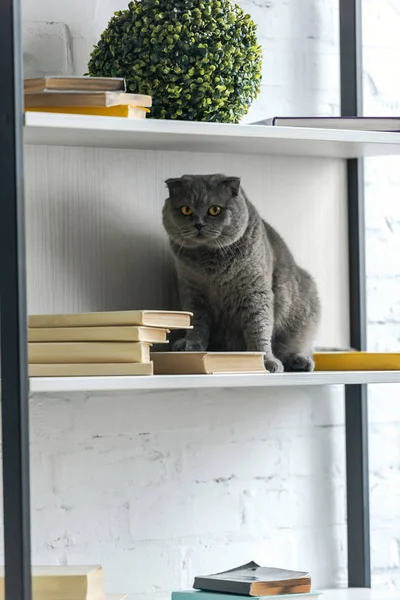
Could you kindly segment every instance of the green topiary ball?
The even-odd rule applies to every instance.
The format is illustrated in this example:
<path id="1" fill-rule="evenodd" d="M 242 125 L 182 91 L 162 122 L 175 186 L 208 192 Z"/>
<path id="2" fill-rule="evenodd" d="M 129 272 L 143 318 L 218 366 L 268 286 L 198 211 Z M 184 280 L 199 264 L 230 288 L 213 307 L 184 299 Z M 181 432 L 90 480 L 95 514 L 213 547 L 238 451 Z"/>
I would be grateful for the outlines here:
<path id="1" fill-rule="evenodd" d="M 153 96 L 152 118 L 237 123 L 245 115 L 260 89 L 262 58 L 262 52 L 256 38 L 256 26 L 248 14 L 228 0 L 133 0 L 127 10 L 115 13 L 94 49 L 88 65 L 89 75 L 96 76 L 124 77 L 129 91 Z"/>

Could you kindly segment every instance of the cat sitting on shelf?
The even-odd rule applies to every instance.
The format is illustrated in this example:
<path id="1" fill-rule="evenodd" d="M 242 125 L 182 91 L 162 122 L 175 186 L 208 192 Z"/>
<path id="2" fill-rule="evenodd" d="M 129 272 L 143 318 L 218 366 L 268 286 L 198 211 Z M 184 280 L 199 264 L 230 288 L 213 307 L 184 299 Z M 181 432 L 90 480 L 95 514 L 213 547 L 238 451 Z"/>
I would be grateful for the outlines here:
<path id="1" fill-rule="evenodd" d="M 310 274 L 298 266 L 284 241 L 268 223 L 264 222 L 255 207 L 251 204 L 241 186 L 240 178 L 216 175 L 188 175 L 166 181 L 169 192 L 163 210 L 163 225 L 169 237 L 178 275 L 182 309 L 194 312 L 193 329 L 186 332 L 186 336 L 176 341 L 173 347 L 174 351 L 199 351 L 212 350 L 265 352 L 265 368 L 271 372 L 313 370 L 312 347 L 320 316 L 320 304 L 315 283 Z"/>

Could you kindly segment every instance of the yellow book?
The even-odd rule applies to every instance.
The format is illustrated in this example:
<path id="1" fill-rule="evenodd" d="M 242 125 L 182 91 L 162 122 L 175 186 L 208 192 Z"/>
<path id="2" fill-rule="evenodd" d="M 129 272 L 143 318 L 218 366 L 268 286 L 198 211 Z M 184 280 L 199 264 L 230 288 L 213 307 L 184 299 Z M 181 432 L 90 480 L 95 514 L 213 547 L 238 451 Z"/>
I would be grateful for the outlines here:
<path id="1" fill-rule="evenodd" d="M 96 116 L 100 116 L 119 117 L 137 119 L 145 119 L 146 115 L 149 111 L 148 108 L 124 105 L 119 106 L 103 107 L 53 107 L 49 106 L 44 108 L 24 108 L 28 112 L 38 112 L 62 114 L 76 114 Z"/>
<path id="2" fill-rule="evenodd" d="M 28 342 L 52 342 L 85 341 L 124 341 L 154 343 L 168 343 L 167 336 L 170 330 L 163 328 L 129 326 L 108 326 L 104 327 L 80 327 L 28 328 Z"/>
<path id="3" fill-rule="evenodd" d="M 104 600 L 105 596 L 104 589 L 104 578 L 103 571 L 101 566 L 32 566 L 32 596 L 33 600 Z M 0 567 L 0 600 L 5 600 L 4 583 L 4 567 Z"/>
<path id="4" fill-rule="evenodd" d="M 34 364 L 93 363 L 146 363 L 150 362 L 150 345 L 142 342 L 46 342 L 42 343 L 38 342 L 30 342 L 28 345 L 28 363 Z"/>
<path id="5" fill-rule="evenodd" d="M 400 353 L 381 353 L 365 352 L 350 351 L 346 352 L 318 352 L 314 354 L 315 368 L 316 371 L 371 371 L 400 370 Z"/>
<path id="6" fill-rule="evenodd" d="M 158 327 L 169 329 L 186 329 L 191 327 L 190 322 L 193 315 L 189 312 L 175 311 L 145 310 L 133 310 L 131 311 L 82 313 L 70 314 L 38 315 L 32 315 L 28 317 L 28 326 L 34 328 L 71 327 L 93 327 L 116 326 L 135 326 Z"/>
<path id="7" fill-rule="evenodd" d="M 64 364 L 30 364 L 28 367 L 30 377 L 92 377 L 115 376 L 149 376 L 153 375 L 153 362 L 147 363 L 96 363 L 88 364 L 84 363 Z"/>
<path id="8" fill-rule="evenodd" d="M 158 375 L 181 374 L 202 374 L 225 373 L 254 372 L 266 372 L 263 353 L 243 352 L 151 352 L 151 359 L 154 364 L 154 373 Z"/>

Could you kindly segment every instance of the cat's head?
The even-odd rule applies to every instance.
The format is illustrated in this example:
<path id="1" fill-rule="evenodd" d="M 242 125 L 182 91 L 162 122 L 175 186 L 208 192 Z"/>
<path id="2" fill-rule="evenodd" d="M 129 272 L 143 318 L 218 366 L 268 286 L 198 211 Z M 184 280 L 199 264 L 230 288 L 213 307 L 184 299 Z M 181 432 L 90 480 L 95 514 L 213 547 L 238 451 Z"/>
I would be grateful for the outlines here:
<path id="1" fill-rule="evenodd" d="M 182 246 L 190 248 L 205 246 L 216 248 L 230 245 L 242 237 L 248 224 L 248 211 L 246 202 L 240 188 L 240 178 L 215 174 L 213 175 L 187 175 L 174 179 L 168 179 L 166 183 L 169 191 L 169 196 L 166 200 L 163 210 L 163 222 L 165 229 L 172 241 Z"/>

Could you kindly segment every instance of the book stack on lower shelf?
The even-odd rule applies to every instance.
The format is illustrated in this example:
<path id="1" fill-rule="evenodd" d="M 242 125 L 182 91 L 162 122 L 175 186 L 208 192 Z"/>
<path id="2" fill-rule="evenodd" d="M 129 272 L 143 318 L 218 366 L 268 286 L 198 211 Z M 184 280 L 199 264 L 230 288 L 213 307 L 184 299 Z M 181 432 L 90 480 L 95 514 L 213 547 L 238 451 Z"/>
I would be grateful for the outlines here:
<path id="1" fill-rule="evenodd" d="M 166 311 L 137 310 L 133 311 L 87 313 L 63 315 L 33 315 L 28 318 L 28 351 L 29 373 L 30 377 L 115 376 L 152 375 L 154 371 L 150 353 L 151 344 L 164 344 L 168 342 L 167 336 L 171 329 L 190 329 L 191 313 Z"/>
<path id="2" fill-rule="evenodd" d="M 131 311 L 84 313 L 51 315 L 33 315 L 28 318 L 28 353 L 29 373 L 30 377 L 75 377 L 96 376 L 185 375 L 197 374 L 266 372 L 264 365 L 264 354 L 259 352 L 150 352 L 152 345 L 167 344 L 170 330 L 179 330 L 190 329 L 192 313 L 180 311 L 135 310 Z"/>
<path id="3" fill-rule="evenodd" d="M 101 566 L 64 566 L 54 565 L 50 566 L 32 566 L 32 600 L 125 600 L 128 594 L 115 594 L 107 595 L 105 592 L 105 579 L 103 570 Z M 0 567 L 0 600 L 5 600 L 4 571 L 4 567 Z"/>
<path id="4" fill-rule="evenodd" d="M 33 315 L 28 318 L 28 353 L 29 373 L 30 377 L 79 377 L 177 375 L 201 375 L 245 373 L 267 373 L 264 364 L 264 354 L 260 352 L 196 352 L 186 351 L 190 346 L 190 338 L 181 337 L 177 342 L 180 352 L 163 351 L 163 345 L 168 344 L 168 335 L 171 330 L 192 329 L 191 323 L 192 313 L 180 311 L 146 310 L 45 315 Z M 373 353 L 325 349 L 314 354 L 316 371 L 387 371 L 400 370 L 400 353 Z"/>
<path id="5" fill-rule="evenodd" d="M 260 600 L 285 597 L 290 598 L 314 599 L 321 595 L 321 592 L 311 592 L 311 578 L 308 573 L 260 566 L 255 561 L 225 572 L 194 578 L 193 590 L 172 592 L 172 600 L 229 600 L 230 595 L 238 600 L 241 596 L 244 600 L 250 597 Z"/>

